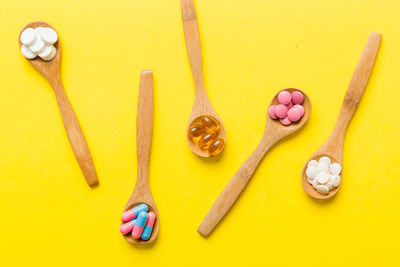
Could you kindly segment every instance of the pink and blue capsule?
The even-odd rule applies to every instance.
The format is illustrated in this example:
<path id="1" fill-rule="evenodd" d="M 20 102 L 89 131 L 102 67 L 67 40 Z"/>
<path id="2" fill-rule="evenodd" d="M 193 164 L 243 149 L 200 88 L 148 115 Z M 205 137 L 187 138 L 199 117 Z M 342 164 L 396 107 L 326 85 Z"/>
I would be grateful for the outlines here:
<path id="1" fill-rule="evenodd" d="M 121 217 L 123 222 L 128 222 L 138 217 L 138 214 L 143 211 L 146 212 L 148 211 L 148 206 L 145 204 L 141 204 L 137 206 L 136 206 L 129 210 L 122 213 L 122 217 Z"/>
<path id="2" fill-rule="evenodd" d="M 136 220 L 136 222 L 132 231 L 132 237 L 136 239 L 140 238 L 140 237 L 142 233 L 148 218 L 148 216 L 147 212 L 141 211 L 143 212 L 140 212 Z"/>
<path id="3" fill-rule="evenodd" d="M 156 217 L 154 212 L 149 212 L 147 222 L 142 234 L 141 237 L 144 240 L 149 240 L 153 229 L 154 224 Z"/>
<path id="4" fill-rule="evenodd" d="M 136 219 L 133 220 L 132 220 L 121 225 L 120 228 L 120 232 L 124 235 L 129 233 L 133 231 L 134 225 L 136 221 Z"/>

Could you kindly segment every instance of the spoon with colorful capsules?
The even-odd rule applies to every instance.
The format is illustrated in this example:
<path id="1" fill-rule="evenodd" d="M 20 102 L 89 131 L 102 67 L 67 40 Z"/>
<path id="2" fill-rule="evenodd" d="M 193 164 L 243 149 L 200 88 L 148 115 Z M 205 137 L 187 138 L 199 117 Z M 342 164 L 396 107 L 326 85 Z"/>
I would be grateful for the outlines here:
<path id="1" fill-rule="evenodd" d="M 379 33 L 372 32 L 362 54 L 351 81 L 346 94 L 334 129 L 327 141 L 310 157 L 303 168 L 301 178 L 302 185 L 305 191 L 310 197 L 318 199 L 328 199 L 335 195 L 340 187 L 333 187 L 331 191 L 326 191 L 326 194 L 319 193 L 308 181 L 306 172 L 308 164 L 311 160 L 318 160 L 323 157 L 329 157 L 332 163 L 336 163 L 342 166 L 342 160 L 344 137 L 350 122 L 355 112 L 365 90 L 378 53 L 382 37 Z"/>
<path id="2" fill-rule="evenodd" d="M 61 51 L 60 41 L 58 40 L 54 45 L 56 49 L 56 55 L 51 61 L 45 61 L 38 57 L 31 59 L 27 59 L 48 81 L 52 87 L 56 97 L 66 132 L 77 161 L 89 186 L 98 185 L 98 179 L 91 155 L 87 144 L 79 123 L 77 118 L 69 101 L 61 81 L 60 69 Z M 22 48 L 21 35 L 24 30 L 28 28 L 47 27 L 56 30 L 49 24 L 42 21 L 35 21 L 26 25 L 22 30 L 19 37 L 19 47 Z"/>
<path id="3" fill-rule="evenodd" d="M 186 43 L 187 51 L 191 67 L 195 88 L 195 96 L 194 103 L 187 127 L 187 142 L 192 152 L 201 157 L 206 157 L 217 156 L 223 149 L 226 142 L 226 132 L 223 124 L 220 118 L 211 104 L 207 96 L 203 79 L 201 47 L 197 19 L 195 8 L 193 0 L 181 0 L 182 16 L 184 32 Z M 205 133 L 201 130 L 196 132 L 197 129 L 201 128 L 205 124 L 212 125 L 213 131 L 209 133 Z M 215 150 L 209 147 L 208 143 L 212 140 L 216 140 Z M 204 138 L 204 147 L 196 141 L 201 138 Z M 191 136 L 191 132 L 196 135 L 194 139 Z"/>
<path id="4" fill-rule="evenodd" d="M 137 129 L 136 133 L 137 147 L 137 178 L 135 187 L 133 192 L 125 206 L 124 213 L 142 204 L 147 204 L 148 209 L 144 210 L 155 213 L 155 220 L 150 238 L 148 240 L 144 240 L 141 238 L 134 238 L 130 233 L 123 236 L 129 242 L 135 244 L 148 244 L 154 242 L 157 237 L 159 229 L 159 219 L 156 206 L 151 194 L 149 184 L 149 163 L 152 137 L 153 119 L 153 75 L 151 70 L 146 70 L 141 72 L 137 115 Z M 127 222 L 121 221 L 121 225 Z"/>
<path id="5" fill-rule="evenodd" d="M 285 126 L 278 120 L 274 120 L 268 115 L 267 115 L 264 133 L 260 142 L 255 150 L 240 168 L 227 185 L 212 206 L 203 220 L 198 229 L 199 233 L 204 236 L 208 236 L 213 230 L 233 205 L 253 175 L 256 169 L 268 151 L 273 146 L 279 141 L 291 134 L 301 129 L 307 123 L 311 110 L 311 103 L 308 96 L 300 90 L 295 88 L 288 88 L 281 91 L 281 92 L 286 91 L 290 93 L 297 91 L 304 95 L 303 105 L 304 113 L 300 120 L 295 123 Z M 278 99 L 279 92 L 272 101 L 270 106 L 279 104 Z"/>

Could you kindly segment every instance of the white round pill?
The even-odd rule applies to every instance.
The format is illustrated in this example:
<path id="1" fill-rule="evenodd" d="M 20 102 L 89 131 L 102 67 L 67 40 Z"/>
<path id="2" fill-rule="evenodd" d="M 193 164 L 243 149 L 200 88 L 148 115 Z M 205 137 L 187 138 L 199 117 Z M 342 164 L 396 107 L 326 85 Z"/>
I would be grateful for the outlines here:
<path id="1" fill-rule="evenodd" d="M 26 45 L 22 45 L 21 48 L 21 52 L 25 58 L 30 59 L 32 59 L 36 57 L 36 54 L 31 51 Z"/>
<path id="2" fill-rule="evenodd" d="M 334 174 L 331 180 L 332 184 L 334 187 L 338 187 L 339 186 L 341 181 L 341 177 L 340 176 L 336 174 L 335 176 Z"/>
<path id="3" fill-rule="evenodd" d="M 318 185 L 317 187 L 317 191 L 322 194 L 328 194 L 329 192 L 329 188 L 327 186 L 323 185 Z"/>
<path id="4" fill-rule="evenodd" d="M 315 178 L 316 177 L 318 173 L 318 169 L 316 167 L 310 166 L 312 167 L 309 167 L 306 169 L 306 173 L 307 177 L 311 178 Z"/>
<path id="5" fill-rule="evenodd" d="M 20 40 L 24 45 L 29 46 L 33 45 L 35 42 L 37 38 L 37 36 L 35 30 L 31 28 L 26 28 L 22 33 L 20 37 Z"/>
<path id="6" fill-rule="evenodd" d="M 311 184 L 313 184 L 313 180 L 315 180 L 311 178 L 307 178 L 307 181 Z"/>
<path id="7" fill-rule="evenodd" d="M 314 160 L 312 160 L 308 162 L 307 167 L 317 167 L 318 165 L 318 161 Z"/>
<path id="8" fill-rule="evenodd" d="M 38 32 L 40 35 L 40 36 L 46 45 L 53 45 L 56 41 L 57 43 L 58 37 L 58 36 L 54 29 L 48 27 L 44 27 L 39 29 Z"/>
<path id="9" fill-rule="evenodd" d="M 330 191 L 331 189 L 332 191 L 333 185 L 331 181 L 328 181 L 326 185 Z"/>
<path id="10" fill-rule="evenodd" d="M 333 175 L 337 174 L 340 174 L 342 170 L 342 169 L 341 165 L 337 163 L 334 163 L 330 165 L 330 171 Z"/>
<path id="11" fill-rule="evenodd" d="M 317 179 L 314 179 L 312 185 L 315 189 L 317 188 L 318 184 Z"/>
<path id="12" fill-rule="evenodd" d="M 319 173 L 321 172 L 325 172 L 328 173 L 329 171 L 329 165 L 328 165 L 324 163 L 319 163 L 317 168 Z"/>
<path id="13" fill-rule="evenodd" d="M 328 173 L 324 172 L 322 172 L 318 174 L 316 178 L 316 180 L 317 180 L 319 184 L 325 184 L 329 181 L 330 177 Z"/>
<path id="14" fill-rule="evenodd" d="M 331 159 L 329 157 L 325 156 L 324 156 L 319 159 L 319 163 L 323 163 L 329 166 L 331 163 Z"/>
<path id="15" fill-rule="evenodd" d="M 38 54 L 39 57 L 44 58 L 49 57 L 51 55 L 53 48 L 52 44 L 51 46 L 45 46 L 45 47 L 42 52 Z"/>
<path id="16" fill-rule="evenodd" d="M 46 61 L 50 61 L 55 57 L 57 53 L 57 49 L 53 46 L 51 46 L 52 52 L 51 50 L 51 54 L 47 57 L 43 57 L 42 59 Z"/>
<path id="17" fill-rule="evenodd" d="M 45 47 L 45 44 L 39 36 L 34 43 L 33 45 L 29 46 L 29 49 L 33 52 L 37 54 L 42 52 Z"/>

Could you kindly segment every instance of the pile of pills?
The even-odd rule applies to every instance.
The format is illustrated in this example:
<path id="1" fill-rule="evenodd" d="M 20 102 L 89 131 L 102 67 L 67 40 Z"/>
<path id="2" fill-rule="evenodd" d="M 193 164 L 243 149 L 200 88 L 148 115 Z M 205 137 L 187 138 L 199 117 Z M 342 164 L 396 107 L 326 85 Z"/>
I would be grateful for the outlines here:
<path id="1" fill-rule="evenodd" d="M 200 149 L 208 151 L 209 155 L 214 156 L 218 155 L 224 147 L 224 140 L 221 138 L 217 138 L 218 132 L 219 134 L 220 127 L 219 123 L 213 118 L 209 116 L 202 116 L 199 123 L 194 123 L 189 127 L 187 135 Z"/>
<path id="2" fill-rule="evenodd" d="M 278 94 L 278 99 L 279 105 L 271 105 L 268 110 L 269 116 L 273 119 L 279 119 L 281 124 L 287 126 L 294 122 L 298 121 L 303 117 L 304 113 L 304 108 L 302 104 L 304 100 L 304 96 L 300 91 L 295 91 L 291 93 L 287 91 L 283 91 Z"/>
<path id="3" fill-rule="evenodd" d="M 58 39 L 57 33 L 52 29 L 48 27 L 38 27 L 34 29 L 32 28 L 27 28 L 21 33 L 20 40 L 22 44 L 21 49 L 22 54 L 28 59 L 33 59 L 38 56 L 45 61 L 49 61 L 53 59 L 56 55 L 56 49 L 54 45 Z"/>
<path id="4" fill-rule="evenodd" d="M 330 190 L 336 188 L 340 185 L 341 179 L 340 175 L 342 168 L 340 164 L 336 163 L 331 163 L 331 159 L 327 156 L 323 156 L 318 160 L 312 160 L 308 162 L 306 172 L 308 182 L 313 186 L 315 190 L 322 194 L 328 194 Z"/>
<path id="5" fill-rule="evenodd" d="M 131 234 L 133 238 L 137 239 L 141 238 L 143 240 L 148 240 L 150 239 L 156 217 L 154 212 L 148 212 L 148 206 L 145 204 L 140 204 L 127 211 L 123 212 L 122 217 L 122 221 L 125 223 L 120 226 L 120 232 L 124 235 Z"/>

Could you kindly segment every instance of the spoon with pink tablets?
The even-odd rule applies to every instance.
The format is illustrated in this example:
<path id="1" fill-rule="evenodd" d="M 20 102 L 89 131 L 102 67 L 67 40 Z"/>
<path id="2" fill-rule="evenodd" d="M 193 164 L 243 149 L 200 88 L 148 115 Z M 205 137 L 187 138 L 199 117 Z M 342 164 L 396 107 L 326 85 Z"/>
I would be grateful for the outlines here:
<path id="1" fill-rule="evenodd" d="M 137 130 L 136 134 L 137 146 L 137 178 L 135 187 L 133 192 L 125 206 L 124 211 L 121 217 L 121 222 L 120 231 L 128 242 L 135 244 L 148 244 L 154 242 L 158 234 L 159 228 L 159 221 L 157 209 L 149 188 L 149 165 L 153 123 L 153 75 L 151 70 L 146 70 L 141 72 L 137 116 Z"/>
<path id="2" fill-rule="evenodd" d="M 352 78 L 345 97 L 335 126 L 329 138 L 309 159 L 303 168 L 301 179 L 302 185 L 305 191 L 310 197 L 318 199 L 326 199 L 330 198 L 336 194 L 339 188 L 341 180 L 343 146 L 345 133 L 365 90 L 378 53 L 382 36 L 374 31 L 370 36 Z"/>
<path id="3" fill-rule="evenodd" d="M 253 175 L 256 169 L 268 151 L 273 146 L 279 141 L 302 128 L 308 120 L 311 110 L 311 103 L 307 95 L 299 89 L 293 88 L 287 88 L 278 93 L 272 101 L 269 107 L 263 136 L 259 144 L 255 150 L 240 168 L 221 193 L 203 220 L 198 229 L 199 233 L 204 236 L 208 236 L 218 224 L 233 205 Z M 283 104 L 285 108 L 281 107 Z"/>

